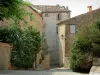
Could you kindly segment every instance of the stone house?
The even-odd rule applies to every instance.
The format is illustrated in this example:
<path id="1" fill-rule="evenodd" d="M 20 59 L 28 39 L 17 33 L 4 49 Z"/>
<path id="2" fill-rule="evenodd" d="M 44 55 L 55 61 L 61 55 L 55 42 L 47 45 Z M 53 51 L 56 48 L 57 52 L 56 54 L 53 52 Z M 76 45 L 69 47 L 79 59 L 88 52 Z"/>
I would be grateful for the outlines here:
<path id="1" fill-rule="evenodd" d="M 39 11 L 43 19 L 43 33 L 45 45 L 45 50 L 46 54 L 49 54 L 51 59 L 50 60 L 51 67 L 52 66 L 58 66 L 59 64 L 59 45 L 58 34 L 57 36 L 58 33 L 57 22 L 65 20 L 70 18 L 70 10 L 67 8 L 69 7 L 61 6 L 57 4 L 58 5 L 51 5 L 53 6 L 49 5 L 32 5 L 32 6 L 35 10 Z"/>
<path id="2" fill-rule="evenodd" d="M 23 5 L 24 10 L 31 15 L 25 15 L 24 20 L 25 21 L 21 20 L 20 19 L 19 24 L 21 28 L 25 28 L 31 26 L 32 26 L 38 30 L 38 32 L 39 30 L 42 35 L 43 30 L 42 26 L 43 28 L 43 20 L 39 12 L 35 10 L 30 6 L 25 5 L 24 7 Z M 11 19 L 8 20 L 4 19 L 4 21 L 0 21 L 0 26 L 7 26 L 11 25 L 14 21 Z"/>
<path id="3" fill-rule="evenodd" d="M 78 30 L 78 28 L 82 25 L 91 25 L 95 23 L 96 21 L 100 20 L 100 8 L 96 9 L 97 10 L 92 10 L 92 6 L 88 6 L 88 12 L 77 16 L 66 20 L 62 21 L 58 23 L 58 34 L 60 42 L 60 48 L 61 46 L 60 51 L 60 65 L 61 65 L 65 64 L 67 68 L 68 66 L 68 59 L 70 50 L 70 46 L 72 42 L 73 38 L 74 40 L 75 34 Z"/>

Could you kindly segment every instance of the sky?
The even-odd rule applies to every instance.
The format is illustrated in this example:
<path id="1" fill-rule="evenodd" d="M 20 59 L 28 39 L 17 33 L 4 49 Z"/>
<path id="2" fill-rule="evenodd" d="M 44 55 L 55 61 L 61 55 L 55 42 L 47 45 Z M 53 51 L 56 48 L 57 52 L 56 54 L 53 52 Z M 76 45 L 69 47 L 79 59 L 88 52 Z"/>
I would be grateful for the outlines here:
<path id="1" fill-rule="evenodd" d="M 73 17 L 87 12 L 87 6 L 92 6 L 93 11 L 94 10 L 98 8 L 100 8 L 100 0 L 26 0 L 29 1 L 33 4 L 36 5 L 55 5 L 59 4 L 61 6 L 68 6 L 69 10 L 71 10 L 71 17 Z"/>

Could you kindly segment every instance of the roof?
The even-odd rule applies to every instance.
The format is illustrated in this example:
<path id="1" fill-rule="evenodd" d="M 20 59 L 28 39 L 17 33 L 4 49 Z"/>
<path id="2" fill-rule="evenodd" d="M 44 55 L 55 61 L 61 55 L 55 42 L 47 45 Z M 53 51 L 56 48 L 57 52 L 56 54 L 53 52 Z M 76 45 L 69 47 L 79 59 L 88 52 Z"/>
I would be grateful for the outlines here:
<path id="1" fill-rule="evenodd" d="M 100 14 L 100 8 L 98 8 L 98 9 L 85 13 L 71 18 L 63 21 L 60 21 L 57 25 L 63 24 L 70 21 L 71 20 L 72 20 L 82 17 L 90 15 L 94 15 L 93 16 L 96 14 Z"/>
<path id="2" fill-rule="evenodd" d="M 70 9 L 69 11 L 68 7 L 57 5 L 51 5 L 53 6 L 49 5 L 32 5 L 32 7 L 36 9 L 41 11 L 42 12 L 70 12 Z"/>
<path id="3" fill-rule="evenodd" d="M 38 13 L 41 13 L 41 11 L 37 9 L 31 5 L 32 6 L 28 6 Z"/>

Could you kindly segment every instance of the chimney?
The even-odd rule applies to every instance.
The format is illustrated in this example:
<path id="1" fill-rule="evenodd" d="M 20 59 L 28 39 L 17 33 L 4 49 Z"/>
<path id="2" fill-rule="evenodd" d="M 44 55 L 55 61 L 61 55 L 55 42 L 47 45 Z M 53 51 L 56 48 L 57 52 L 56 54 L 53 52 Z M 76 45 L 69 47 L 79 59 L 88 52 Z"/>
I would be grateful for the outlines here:
<path id="1" fill-rule="evenodd" d="M 62 6 L 63 9 L 65 9 L 65 6 Z"/>
<path id="2" fill-rule="evenodd" d="M 66 6 L 66 9 L 69 10 L 68 6 Z"/>
<path id="3" fill-rule="evenodd" d="M 88 12 L 92 11 L 92 6 L 87 6 Z"/>

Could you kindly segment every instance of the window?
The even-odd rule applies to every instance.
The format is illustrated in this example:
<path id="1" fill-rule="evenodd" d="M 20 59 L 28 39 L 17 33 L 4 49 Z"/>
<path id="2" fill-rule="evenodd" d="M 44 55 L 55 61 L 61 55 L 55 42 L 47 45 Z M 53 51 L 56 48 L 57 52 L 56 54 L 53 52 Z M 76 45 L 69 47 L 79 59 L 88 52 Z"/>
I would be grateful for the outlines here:
<path id="1" fill-rule="evenodd" d="M 70 27 L 70 33 L 75 33 L 76 31 L 76 25 L 75 24 L 71 24 Z"/>
<path id="2" fill-rule="evenodd" d="M 58 13 L 57 18 L 57 20 L 61 20 L 61 14 Z"/>
<path id="3" fill-rule="evenodd" d="M 45 17 L 48 17 L 48 13 L 45 13 Z"/>

